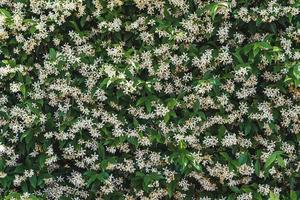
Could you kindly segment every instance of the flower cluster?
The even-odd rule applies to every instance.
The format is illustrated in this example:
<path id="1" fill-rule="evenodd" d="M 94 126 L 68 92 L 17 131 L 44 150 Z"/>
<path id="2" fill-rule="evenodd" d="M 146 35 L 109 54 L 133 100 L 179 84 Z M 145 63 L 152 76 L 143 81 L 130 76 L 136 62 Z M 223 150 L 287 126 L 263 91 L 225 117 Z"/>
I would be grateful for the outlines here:
<path id="1" fill-rule="evenodd" d="M 10 195 L 9 199 L 43 199 L 138 200 L 189 199 L 193 200 L 234 199 L 243 200 L 277 198 L 297 200 L 300 196 L 300 89 L 300 4 L 298 0 L 244 1 L 230 0 L 78 0 L 0 0 L 0 196 Z"/>

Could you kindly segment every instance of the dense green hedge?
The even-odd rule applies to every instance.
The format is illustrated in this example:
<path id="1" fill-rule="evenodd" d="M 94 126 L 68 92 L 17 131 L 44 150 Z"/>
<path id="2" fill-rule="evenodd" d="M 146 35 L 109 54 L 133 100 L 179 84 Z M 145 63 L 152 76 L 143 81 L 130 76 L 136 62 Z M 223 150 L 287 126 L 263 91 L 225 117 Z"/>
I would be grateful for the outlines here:
<path id="1" fill-rule="evenodd" d="M 296 200 L 300 198 L 300 88 L 300 0 L 234 0 L 230 1 L 212 0 L 0 0 L 0 195 L 6 199 L 82 199 L 131 200 L 186 199 L 197 200 L 226 199 L 230 200 L 269 199 Z"/>

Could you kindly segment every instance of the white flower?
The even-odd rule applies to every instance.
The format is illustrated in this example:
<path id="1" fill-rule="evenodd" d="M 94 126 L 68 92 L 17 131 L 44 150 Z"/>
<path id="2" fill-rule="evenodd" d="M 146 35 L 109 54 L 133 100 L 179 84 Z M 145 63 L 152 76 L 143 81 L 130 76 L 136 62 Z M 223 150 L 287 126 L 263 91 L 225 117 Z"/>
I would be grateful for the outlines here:
<path id="1" fill-rule="evenodd" d="M 207 147 L 213 147 L 217 146 L 218 142 L 218 140 L 216 136 L 205 136 L 203 142 L 203 144 Z"/>
<path id="2" fill-rule="evenodd" d="M 238 200 L 252 200 L 253 199 L 251 191 L 250 193 L 244 193 L 238 196 L 237 199 Z"/>
<path id="3" fill-rule="evenodd" d="M 246 165 L 248 164 L 244 164 L 238 167 L 238 169 L 240 174 L 244 175 L 248 175 L 249 176 L 253 174 L 254 172 L 254 168 L 250 166 Z"/>
<path id="4" fill-rule="evenodd" d="M 230 147 L 231 146 L 236 145 L 238 140 L 237 139 L 236 134 L 229 134 L 225 135 L 225 136 L 222 141 L 222 145 L 226 147 Z"/>
<path id="5" fill-rule="evenodd" d="M 1 171 L 0 174 L 0 178 L 4 178 L 8 175 L 6 173 Z"/>
<path id="6" fill-rule="evenodd" d="M 84 186 L 85 184 L 84 180 L 81 173 L 77 172 L 72 172 L 70 179 L 69 179 L 71 183 L 75 186 L 79 188 Z"/>
<path id="7" fill-rule="evenodd" d="M 156 115 L 162 117 L 160 116 L 165 116 L 169 111 L 170 110 L 166 107 L 165 107 L 161 104 L 157 105 L 157 106 L 155 111 Z"/>
<path id="8" fill-rule="evenodd" d="M 10 84 L 10 90 L 15 93 L 20 91 L 20 89 L 22 85 L 22 83 L 14 83 L 14 82 Z"/>
<path id="9" fill-rule="evenodd" d="M 0 154 L 1 156 L 4 152 L 5 154 L 6 148 L 4 145 L 0 144 Z"/>

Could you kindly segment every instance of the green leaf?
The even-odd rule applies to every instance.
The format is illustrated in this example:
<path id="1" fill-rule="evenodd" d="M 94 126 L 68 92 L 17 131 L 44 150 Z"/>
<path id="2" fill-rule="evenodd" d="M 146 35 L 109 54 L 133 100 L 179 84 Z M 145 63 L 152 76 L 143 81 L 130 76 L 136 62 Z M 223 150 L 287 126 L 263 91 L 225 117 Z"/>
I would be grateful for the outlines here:
<path id="1" fill-rule="evenodd" d="M 52 48 L 50 48 L 49 53 L 49 57 L 51 61 L 54 61 L 56 58 L 56 54 L 57 56 L 56 50 Z"/>
<path id="2" fill-rule="evenodd" d="M 259 42 L 259 44 L 260 48 L 269 49 L 270 49 L 273 47 L 267 42 L 262 41 L 264 42 Z"/>
<path id="3" fill-rule="evenodd" d="M 224 136 L 226 131 L 226 127 L 223 125 L 221 125 L 218 129 L 218 136 L 217 134 L 218 139 L 220 139 L 221 140 Z"/>
<path id="4" fill-rule="evenodd" d="M 47 155 L 43 154 L 38 157 L 38 162 L 40 170 L 42 167 L 43 169 L 46 160 L 46 156 Z"/>
<path id="5" fill-rule="evenodd" d="M 254 45 L 253 52 L 254 57 L 260 52 L 260 48 L 258 46 Z"/>
<path id="6" fill-rule="evenodd" d="M 139 99 L 136 104 L 136 106 L 138 106 L 143 105 L 146 99 L 146 97 L 143 97 L 139 98 Z"/>
<path id="7" fill-rule="evenodd" d="M 177 104 L 177 102 L 175 98 L 172 98 L 168 100 L 167 106 L 170 110 L 174 109 L 174 108 Z"/>
<path id="8" fill-rule="evenodd" d="M 249 120 L 246 124 L 245 129 L 245 135 L 249 135 L 251 131 L 252 125 L 250 121 Z"/>
<path id="9" fill-rule="evenodd" d="M 37 29 L 35 28 L 37 27 L 34 26 L 30 27 L 29 31 L 31 34 L 35 33 Z"/>
<path id="10" fill-rule="evenodd" d="M 94 175 L 92 176 L 88 179 L 87 183 L 86 183 L 88 187 L 94 182 L 96 181 L 97 177 L 98 176 Z"/>
<path id="11" fill-rule="evenodd" d="M 194 104 L 193 106 L 193 110 L 194 112 L 198 112 L 200 108 L 200 104 L 198 99 L 197 99 Z"/>
<path id="12" fill-rule="evenodd" d="M 244 62 L 239 52 L 237 52 L 233 53 L 233 54 L 240 64 L 243 64 Z"/>
<path id="13" fill-rule="evenodd" d="M 243 155 L 242 153 L 239 157 L 238 161 L 240 165 L 247 163 L 248 159 L 248 156 L 245 152 Z"/>
<path id="14" fill-rule="evenodd" d="M 20 141 L 23 141 L 25 138 L 26 143 L 27 143 L 31 140 L 32 136 L 32 135 L 33 134 L 28 131 L 27 131 L 23 133 L 20 138 Z M 28 138 L 30 139 L 27 139 Z"/>
<path id="15" fill-rule="evenodd" d="M 36 188 L 37 184 L 37 178 L 34 174 L 33 176 L 29 178 L 30 183 L 33 188 Z"/>
<path id="16" fill-rule="evenodd" d="M 218 9 L 218 4 L 214 4 L 211 9 L 212 20 L 214 20 L 216 14 Z"/>
<path id="17" fill-rule="evenodd" d="M 0 118 L 2 118 L 2 117 L 7 120 L 10 118 L 7 112 L 2 111 L 1 109 L 0 112 Z"/>
<path id="18" fill-rule="evenodd" d="M 152 180 L 150 176 L 148 175 L 147 174 L 144 178 L 143 183 L 143 188 L 146 190 L 148 190 L 148 186 L 151 182 Z"/>
<path id="19" fill-rule="evenodd" d="M 252 199 L 258 200 L 262 200 L 262 198 L 261 194 L 260 194 L 257 192 L 255 192 L 253 196 L 254 198 Z"/>
<path id="20" fill-rule="evenodd" d="M 282 151 L 277 151 L 273 152 L 267 159 L 264 167 L 266 169 L 270 167 L 274 162 L 281 153 L 282 155 Z"/>
<path id="21" fill-rule="evenodd" d="M 176 183 L 177 182 L 173 181 L 167 185 L 168 195 L 170 199 L 173 195 L 175 191 L 176 187 Z"/>
<path id="22" fill-rule="evenodd" d="M 275 194 L 272 192 L 271 191 L 269 196 L 270 200 L 280 200 L 279 197 L 279 195 L 277 194 Z"/>
<path id="23" fill-rule="evenodd" d="M 163 176 L 158 174 L 154 172 L 153 172 L 149 174 L 146 174 L 143 179 L 143 187 L 147 192 L 149 188 L 149 186 L 148 188 L 149 184 L 150 184 L 154 181 L 156 180 L 163 179 Z"/>
<path id="24" fill-rule="evenodd" d="M 227 161 L 231 161 L 232 160 L 229 155 L 225 152 L 220 152 L 220 155 Z"/>
<path id="25" fill-rule="evenodd" d="M 96 174 L 98 175 L 96 176 L 99 181 L 104 182 L 109 176 L 110 175 L 106 172 L 101 172 L 100 174 Z"/>
<path id="26" fill-rule="evenodd" d="M 265 167 L 265 169 L 270 167 L 274 162 L 276 160 L 277 154 L 273 153 L 267 158 L 267 159 L 265 163 L 264 169 Z"/>
<path id="27" fill-rule="evenodd" d="M 22 95 L 26 97 L 27 93 L 26 86 L 25 85 L 21 85 L 20 90 L 22 94 Z"/>
<path id="28" fill-rule="evenodd" d="M 151 102 L 148 98 L 145 102 L 146 109 L 149 114 L 152 110 L 151 106 Z"/>
<path id="29" fill-rule="evenodd" d="M 74 28 L 76 32 L 80 32 L 80 30 L 76 22 L 74 21 L 69 21 L 69 23 L 70 23 L 72 28 Z"/>
<path id="30" fill-rule="evenodd" d="M 101 144 L 99 144 L 98 147 L 98 154 L 100 157 L 100 158 L 104 159 L 105 157 L 105 149 L 103 145 Z"/>
<path id="31" fill-rule="evenodd" d="M 239 188 L 235 186 L 231 186 L 233 187 L 230 187 L 230 191 L 231 190 L 236 193 L 240 193 L 241 192 Z"/>
<path id="32" fill-rule="evenodd" d="M 255 173 L 258 177 L 260 174 L 260 164 L 259 160 L 256 160 L 255 165 Z"/>
<path id="33" fill-rule="evenodd" d="M 245 46 L 242 48 L 243 53 L 246 55 L 249 55 L 247 54 L 251 51 L 253 44 L 249 44 Z"/>
<path id="34" fill-rule="evenodd" d="M 12 16 L 10 12 L 5 9 L 1 8 L 0 10 L 0 14 L 3 15 L 8 18 L 12 18 Z"/>
<path id="35" fill-rule="evenodd" d="M 87 16 L 83 16 L 80 20 L 80 26 L 83 28 L 86 22 Z"/>
<path id="36" fill-rule="evenodd" d="M 201 165 L 196 163 L 194 160 L 192 163 L 194 168 L 198 171 L 201 172 L 203 171 L 203 169 Z"/>
<path id="37" fill-rule="evenodd" d="M 170 118 L 170 113 L 168 112 L 164 117 L 164 122 L 167 123 L 169 122 Z"/>
<path id="38" fill-rule="evenodd" d="M 217 13 L 218 8 L 222 6 L 224 7 L 228 7 L 228 4 L 226 2 L 222 2 L 220 3 L 213 3 L 209 5 L 210 9 L 210 13 L 212 18 L 212 20 L 214 20 Z"/>
<path id="39" fill-rule="evenodd" d="M 285 163 L 283 159 L 279 154 L 277 157 L 277 161 L 278 165 L 282 167 L 283 168 L 285 168 L 285 166 L 286 168 Z"/>
<path id="40" fill-rule="evenodd" d="M 297 197 L 297 193 L 295 191 L 291 190 L 290 193 L 290 200 L 297 200 L 298 198 Z"/>
<path id="41" fill-rule="evenodd" d="M 273 46 L 273 52 L 279 52 L 283 50 L 279 47 L 275 46 Z"/>
<path id="42" fill-rule="evenodd" d="M 299 66 L 294 66 L 293 69 L 293 75 L 294 75 L 296 79 L 300 79 L 300 63 Z"/>
<path id="43" fill-rule="evenodd" d="M 22 182 L 21 184 L 22 192 L 28 192 L 28 189 L 27 182 Z"/>

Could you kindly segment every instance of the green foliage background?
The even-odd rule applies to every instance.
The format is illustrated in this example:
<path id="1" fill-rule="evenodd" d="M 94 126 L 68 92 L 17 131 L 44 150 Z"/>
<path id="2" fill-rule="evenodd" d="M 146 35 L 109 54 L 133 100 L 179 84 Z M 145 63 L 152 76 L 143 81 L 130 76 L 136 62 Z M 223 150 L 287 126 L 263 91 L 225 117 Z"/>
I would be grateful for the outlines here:
<path id="1" fill-rule="evenodd" d="M 81 0 L 16 0 L 8 1 L 2 0 L 0 6 L 0 141 L 4 150 L 0 152 L 0 186 L 3 199 L 27 199 L 39 199 L 178 199 L 288 199 L 295 200 L 300 198 L 300 159 L 299 155 L 300 127 L 300 2 L 296 0 L 279 0 L 275 1 L 253 0 L 222 1 L 180 0 Z M 250 166 L 253 171 L 247 175 L 241 173 L 241 166 Z M 260 186 L 269 187 L 269 191 L 265 194 L 260 190 Z M 208 145 L 210 137 L 216 139 L 216 145 Z M 137 153 L 145 152 L 140 161 Z M 173 178 L 168 177 L 168 172 L 174 172 Z M 149 161 L 149 167 L 139 167 Z M 33 175 L 23 175 L 33 169 Z M 230 135 L 236 139 L 227 140 Z M 26 177 L 19 183 L 20 177 Z"/>

